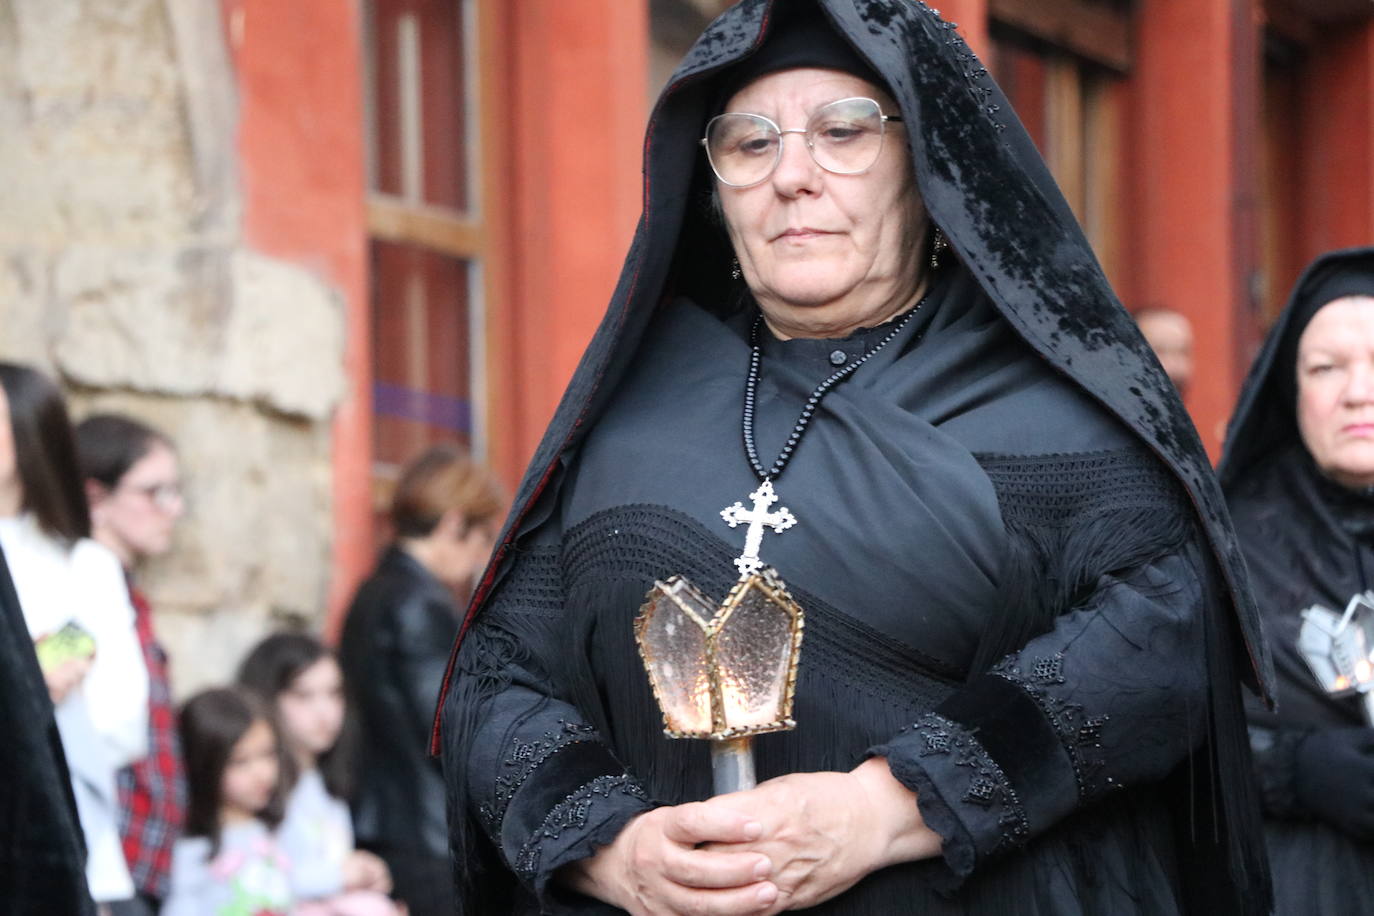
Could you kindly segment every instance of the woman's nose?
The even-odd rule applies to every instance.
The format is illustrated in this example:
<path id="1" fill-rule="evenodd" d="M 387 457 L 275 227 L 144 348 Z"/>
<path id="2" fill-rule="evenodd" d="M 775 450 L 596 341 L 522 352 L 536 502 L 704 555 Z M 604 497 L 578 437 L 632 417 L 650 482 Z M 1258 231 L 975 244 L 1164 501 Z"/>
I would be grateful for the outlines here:
<path id="1" fill-rule="evenodd" d="M 800 132 L 782 134 L 780 139 L 781 147 L 780 158 L 772 177 L 776 190 L 785 196 L 792 197 L 808 192 L 815 192 L 818 187 L 820 167 L 815 161 L 806 143 L 805 135 Z"/>
<path id="2" fill-rule="evenodd" d="M 1374 361 L 1362 361 L 1351 366 L 1344 394 L 1347 403 L 1356 404 L 1365 404 L 1374 400 Z"/>

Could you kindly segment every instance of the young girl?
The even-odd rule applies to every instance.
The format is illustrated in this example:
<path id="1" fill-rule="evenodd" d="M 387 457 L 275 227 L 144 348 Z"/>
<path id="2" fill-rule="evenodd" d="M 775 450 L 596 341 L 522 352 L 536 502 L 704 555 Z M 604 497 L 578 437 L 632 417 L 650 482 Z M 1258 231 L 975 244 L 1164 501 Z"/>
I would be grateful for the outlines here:
<path id="1" fill-rule="evenodd" d="M 286 860 L 271 833 L 282 818 L 281 761 L 276 731 L 268 708 L 255 694 L 242 688 L 218 688 L 199 693 L 184 705 L 179 721 L 189 786 L 189 799 L 185 835 L 174 844 L 169 897 L 162 908 L 162 916 L 288 916 L 293 912 Z"/>
<path id="2" fill-rule="evenodd" d="M 247 656 L 239 671 L 239 682 L 272 702 L 295 773 L 278 839 L 290 862 L 290 885 L 298 902 L 296 916 L 392 916 L 398 911 L 387 896 L 392 886 L 386 863 L 369 852 L 355 850 L 351 818 L 345 799 L 349 793 L 349 761 L 344 739 L 345 705 L 341 670 L 333 654 L 313 637 L 299 633 L 283 633 L 268 637 Z"/>

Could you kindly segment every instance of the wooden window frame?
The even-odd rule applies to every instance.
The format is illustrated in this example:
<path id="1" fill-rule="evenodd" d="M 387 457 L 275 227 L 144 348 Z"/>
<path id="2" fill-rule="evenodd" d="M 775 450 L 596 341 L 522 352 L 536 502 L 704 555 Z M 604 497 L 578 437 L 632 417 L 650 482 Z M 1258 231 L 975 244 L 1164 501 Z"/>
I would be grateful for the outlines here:
<path id="1" fill-rule="evenodd" d="M 474 457 L 491 463 L 493 451 L 502 452 L 501 443 L 492 443 L 489 416 L 498 415 L 501 405 L 491 403 L 491 394 L 502 389 L 491 374 L 505 345 L 503 323 L 491 319 L 508 297 L 505 265 L 507 218 L 497 203 L 506 185 L 504 162 L 505 130 L 495 115 L 506 90 L 502 74 L 507 54 L 505 30 L 511 27 L 501 0 L 452 0 L 462 4 L 466 93 L 465 104 L 467 155 L 467 211 L 417 200 L 418 194 L 392 194 L 374 190 L 375 147 L 372 53 L 366 53 L 368 170 L 364 202 L 367 242 L 382 241 L 417 247 L 468 263 L 469 277 L 470 400 L 472 415 L 470 443 Z M 391 470 L 373 463 L 373 501 L 379 506 L 389 499 Z M 368 301 L 369 315 L 376 304 Z"/>
<path id="2" fill-rule="evenodd" d="M 1131 19 L 1129 10 L 1103 0 L 988 0 L 989 17 L 994 21 L 1062 49 L 1119 74 L 1126 74 L 1132 68 Z"/>

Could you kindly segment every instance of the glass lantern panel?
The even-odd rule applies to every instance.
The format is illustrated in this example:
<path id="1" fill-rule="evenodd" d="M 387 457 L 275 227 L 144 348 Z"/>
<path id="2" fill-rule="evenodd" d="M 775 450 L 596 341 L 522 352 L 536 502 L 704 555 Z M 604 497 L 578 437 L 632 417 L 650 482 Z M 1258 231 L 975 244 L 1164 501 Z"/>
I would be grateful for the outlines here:
<path id="1" fill-rule="evenodd" d="M 745 586 L 721 628 L 716 641 L 716 659 L 720 674 L 727 729 L 758 727 L 780 722 L 790 715 L 790 703 L 787 709 L 787 680 L 792 667 L 793 639 L 793 609 L 755 579 Z"/>
<path id="2" fill-rule="evenodd" d="M 637 634 L 648 672 L 661 706 L 667 730 L 705 737 L 712 732 L 710 686 L 706 658 L 707 627 L 713 612 L 713 604 L 703 597 L 687 580 L 675 577 L 667 583 L 657 583 L 641 613 Z"/>

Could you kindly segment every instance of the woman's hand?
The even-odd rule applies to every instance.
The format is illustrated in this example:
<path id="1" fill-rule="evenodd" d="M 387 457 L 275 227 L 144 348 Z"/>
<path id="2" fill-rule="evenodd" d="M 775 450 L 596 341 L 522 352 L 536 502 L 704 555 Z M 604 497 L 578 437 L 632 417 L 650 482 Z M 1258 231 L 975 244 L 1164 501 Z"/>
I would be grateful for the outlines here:
<path id="1" fill-rule="evenodd" d="M 78 687 L 90 671 L 93 664 L 93 657 L 70 658 L 44 671 L 44 677 L 47 688 L 54 705 L 60 704 Z"/>
<path id="2" fill-rule="evenodd" d="M 571 864 L 560 871 L 557 880 L 577 891 L 625 909 L 635 916 L 751 916 L 775 911 L 779 891 L 768 878 L 773 868 L 767 857 L 739 846 L 761 839 L 762 829 L 756 818 L 714 803 L 692 803 L 652 810 L 631 820 L 611 845 L 601 848 L 593 857 Z M 713 843 L 716 848 L 698 848 Z"/>
<path id="3" fill-rule="evenodd" d="M 740 848 L 766 855 L 773 865 L 771 879 L 781 894 L 767 914 L 814 906 L 844 892 L 868 874 L 890 865 L 939 855 L 943 840 L 922 822 L 915 795 L 892 776 L 885 759 L 872 758 L 849 773 L 828 772 L 793 774 L 772 779 L 749 791 L 718 797 L 703 804 L 730 808 L 762 824 L 761 838 L 746 843 Z"/>
<path id="4" fill-rule="evenodd" d="M 343 868 L 344 888 L 349 891 L 362 890 L 375 891 L 382 894 L 389 894 L 392 889 L 392 881 L 388 867 L 382 859 L 372 853 L 362 850 L 354 850 L 345 860 Z"/>

